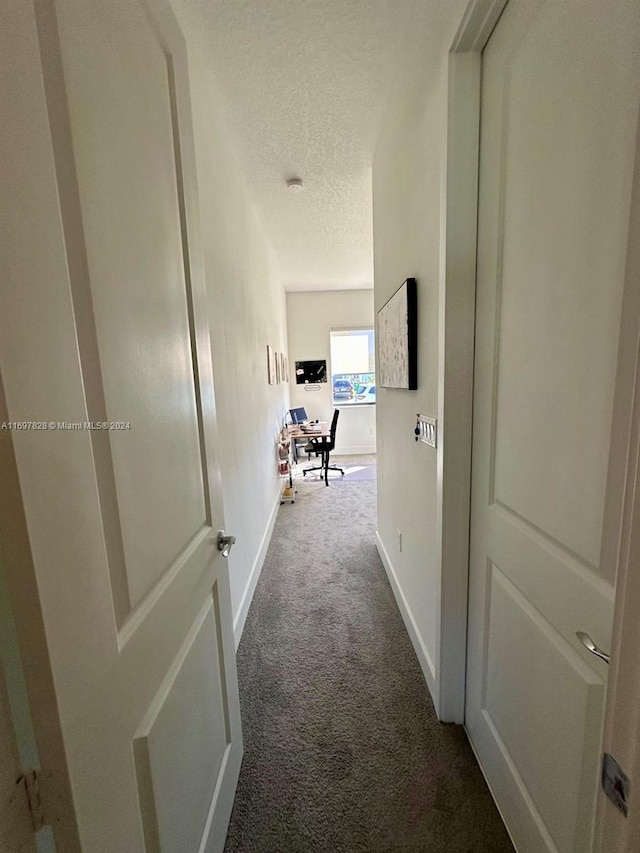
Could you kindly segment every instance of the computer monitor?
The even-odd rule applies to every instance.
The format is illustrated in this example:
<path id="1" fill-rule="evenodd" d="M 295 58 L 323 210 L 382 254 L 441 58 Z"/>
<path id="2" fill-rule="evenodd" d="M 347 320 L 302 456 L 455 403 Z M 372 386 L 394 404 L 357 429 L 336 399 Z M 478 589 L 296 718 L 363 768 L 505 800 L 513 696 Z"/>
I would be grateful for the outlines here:
<path id="1" fill-rule="evenodd" d="M 296 424 L 302 423 L 308 420 L 308 416 L 304 407 L 299 407 L 297 408 L 290 409 L 290 413 L 293 423 Z"/>

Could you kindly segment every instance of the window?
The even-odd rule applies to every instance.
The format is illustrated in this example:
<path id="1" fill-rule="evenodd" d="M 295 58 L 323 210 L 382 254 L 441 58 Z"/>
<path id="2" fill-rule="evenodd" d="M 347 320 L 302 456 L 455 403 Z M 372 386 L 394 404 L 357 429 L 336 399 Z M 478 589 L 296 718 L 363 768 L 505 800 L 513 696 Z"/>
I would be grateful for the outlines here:
<path id="1" fill-rule="evenodd" d="M 335 330 L 330 333 L 332 388 L 333 404 L 346 405 L 362 405 L 375 404 L 376 398 L 375 373 L 375 344 L 374 329 L 367 328 L 351 330 Z"/>

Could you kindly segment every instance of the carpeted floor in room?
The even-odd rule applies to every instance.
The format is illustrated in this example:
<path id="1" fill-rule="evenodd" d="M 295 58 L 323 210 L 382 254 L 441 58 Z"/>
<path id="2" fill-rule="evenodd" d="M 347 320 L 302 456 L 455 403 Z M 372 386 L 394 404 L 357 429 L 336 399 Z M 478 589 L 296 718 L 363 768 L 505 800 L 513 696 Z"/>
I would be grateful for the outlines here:
<path id="1" fill-rule="evenodd" d="M 329 488 L 317 480 L 299 479 L 295 504 L 282 505 L 238 651 L 238 665 L 245 752 L 225 849 L 226 853 L 436 853 L 514 853 L 462 728 L 438 724 L 421 671 L 375 547 L 376 500 L 375 457 L 334 460 L 353 470 L 344 477 L 332 473 Z"/>

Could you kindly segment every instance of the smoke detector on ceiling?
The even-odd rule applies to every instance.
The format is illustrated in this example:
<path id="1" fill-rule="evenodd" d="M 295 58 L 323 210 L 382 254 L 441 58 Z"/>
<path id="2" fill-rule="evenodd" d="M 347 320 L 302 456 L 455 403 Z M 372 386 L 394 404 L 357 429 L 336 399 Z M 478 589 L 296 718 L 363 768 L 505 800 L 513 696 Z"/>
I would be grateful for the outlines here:
<path id="1" fill-rule="evenodd" d="M 300 192 L 304 187 L 304 182 L 299 178 L 291 178 L 286 181 L 286 186 L 287 184 L 288 189 L 294 192 Z"/>

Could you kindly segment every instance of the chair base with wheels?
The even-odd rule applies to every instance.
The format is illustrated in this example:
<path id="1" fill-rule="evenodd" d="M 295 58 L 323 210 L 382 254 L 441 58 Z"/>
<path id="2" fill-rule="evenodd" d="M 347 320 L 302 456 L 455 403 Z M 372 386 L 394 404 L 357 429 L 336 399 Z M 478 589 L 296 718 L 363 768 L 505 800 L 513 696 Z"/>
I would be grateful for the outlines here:
<path id="1" fill-rule="evenodd" d="M 329 455 L 329 451 L 319 453 L 315 447 L 313 451 L 318 455 L 322 456 L 322 460 L 321 465 L 304 468 L 302 472 L 304 477 L 308 472 L 319 471 L 323 471 L 325 483 L 328 487 L 328 470 L 339 472 L 344 477 L 344 470 L 336 465 L 328 465 Z"/>

